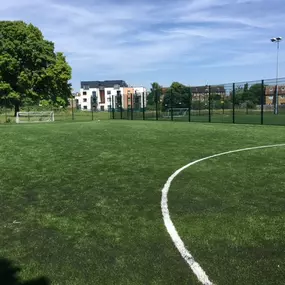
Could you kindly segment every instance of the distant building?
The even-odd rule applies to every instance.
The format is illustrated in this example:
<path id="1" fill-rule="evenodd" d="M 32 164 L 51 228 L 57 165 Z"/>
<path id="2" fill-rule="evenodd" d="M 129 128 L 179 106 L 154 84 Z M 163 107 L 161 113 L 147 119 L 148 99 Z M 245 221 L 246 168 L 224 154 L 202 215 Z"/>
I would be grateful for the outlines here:
<path id="1" fill-rule="evenodd" d="M 104 81 L 82 81 L 80 91 L 75 98 L 78 103 L 78 108 L 82 110 L 92 110 L 92 104 L 94 108 L 100 111 L 107 111 L 111 109 L 113 104 L 113 108 L 120 108 L 121 104 L 124 109 L 131 106 L 131 94 L 138 100 L 141 107 L 143 107 L 143 95 L 145 100 L 145 106 L 146 104 L 146 88 L 142 87 L 129 87 L 125 81 L 121 80 L 108 80 Z"/>
<path id="2" fill-rule="evenodd" d="M 136 86 L 138 87 L 131 87 L 134 89 L 133 98 L 133 108 L 138 109 L 145 108 L 147 104 L 147 89 L 145 87 L 141 86 Z M 130 104 L 129 105 L 130 107 Z"/>
<path id="3" fill-rule="evenodd" d="M 209 94 L 209 86 L 193 86 L 195 87 L 190 87 L 191 91 L 192 99 L 192 101 L 203 101 L 208 100 Z M 211 94 L 217 94 L 223 97 L 226 95 L 226 91 L 224 86 L 222 85 L 215 85 L 211 86 Z M 162 102 L 163 98 L 170 87 L 162 87 L 162 93 L 161 100 Z"/>
<path id="4" fill-rule="evenodd" d="M 265 90 L 265 104 L 268 105 L 274 105 L 275 103 L 276 86 L 267 86 Z M 284 85 L 280 85 L 279 87 L 278 85 L 278 101 L 279 105 L 285 105 L 285 87 Z"/>
<path id="5" fill-rule="evenodd" d="M 86 110 L 91 110 L 93 104 L 93 108 L 101 111 L 105 111 L 111 108 L 112 102 L 112 98 L 117 100 L 118 95 L 123 93 L 123 88 L 128 87 L 125 81 L 121 80 L 111 80 L 107 81 L 82 81 L 80 91 L 77 97 L 79 109 Z M 115 103 L 120 103 L 115 100 Z M 94 99 L 92 98 L 96 98 L 96 102 Z"/>
<path id="6" fill-rule="evenodd" d="M 209 96 L 209 86 L 198 86 L 196 87 L 191 87 L 192 101 L 203 101 L 208 100 Z M 211 94 L 216 94 L 222 96 L 220 97 L 224 97 L 226 94 L 225 87 L 222 85 L 219 85 L 215 86 L 211 86 Z"/>
<path id="7" fill-rule="evenodd" d="M 134 92 L 134 88 L 130 87 L 125 87 L 123 90 L 123 108 L 126 109 L 131 105 L 131 98 L 130 100 L 131 94 L 135 93 Z"/>
<path id="8" fill-rule="evenodd" d="M 125 87 L 127 88 L 123 88 L 123 108 L 125 109 L 130 108 L 132 107 L 136 109 L 140 109 L 144 107 L 142 106 L 146 107 L 146 103 L 147 91 L 145 87 Z"/>
<path id="9" fill-rule="evenodd" d="M 76 93 L 72 93 L 72 97 L 68 99 L 68 104 L 67 108 L 71 109 L 74 108 L 72 109 L 77 109 L 78 107 L 78 99 L 76 99 L 79 95 L 79 94 L 77 91 Z"/>

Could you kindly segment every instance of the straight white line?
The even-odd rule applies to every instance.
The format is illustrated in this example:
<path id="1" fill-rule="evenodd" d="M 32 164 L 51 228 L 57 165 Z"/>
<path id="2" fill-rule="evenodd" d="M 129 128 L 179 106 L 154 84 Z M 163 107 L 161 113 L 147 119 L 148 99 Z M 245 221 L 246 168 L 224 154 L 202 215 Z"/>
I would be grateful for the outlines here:
<path id="1" fill-rule="evenodd" d="M 200 162 L 213 158 L 229 154 L 246 151 L 258 149 L 270 148 L 279 147 L 285 146 L 285 142 L 284 144 L 279 144 L 263 146 L 252 147 L 235 150 L 225 152 L 213 155 L 197 160 L 186 165 L 182 167 L 176 171 L 169 177 L 162 190 L 161 208 L 164 222 L 166 228 L 174 244 L 184 259 L 188 264 L 200 282 L 204 285 L 213 285 L 209 278 L 205 272 L 199 264 L 195 260 L 191 253 L 187 250 L 174 225 L 170 217 L 168 206 L 168 195 L 169 189 L 174 178 L 184 170 L 189 167 Z"/>

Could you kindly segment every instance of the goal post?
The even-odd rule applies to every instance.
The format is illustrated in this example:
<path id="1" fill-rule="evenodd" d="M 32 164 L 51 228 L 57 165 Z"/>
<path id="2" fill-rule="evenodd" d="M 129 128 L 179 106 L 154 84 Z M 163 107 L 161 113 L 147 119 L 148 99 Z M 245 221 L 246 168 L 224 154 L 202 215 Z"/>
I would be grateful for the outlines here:
<path id="1" fill-rule="evenodd" d="M 166 115 L 164 117 L 170 118 L 171 116 L 171 111 L 172 113 L 174 118 L 177 117 L 184 117 L 188 114 L 189 110 L 188 108 L 168 108 L 166 111 Z"/>
<path id="2" fill-rule="evenodd" d="M 42 112 L 18 112 L 16 118 L 16 123 L 41 123 L 50 122 L 54 122 L 54 112 L 52 111 L 44 111 Z"/>

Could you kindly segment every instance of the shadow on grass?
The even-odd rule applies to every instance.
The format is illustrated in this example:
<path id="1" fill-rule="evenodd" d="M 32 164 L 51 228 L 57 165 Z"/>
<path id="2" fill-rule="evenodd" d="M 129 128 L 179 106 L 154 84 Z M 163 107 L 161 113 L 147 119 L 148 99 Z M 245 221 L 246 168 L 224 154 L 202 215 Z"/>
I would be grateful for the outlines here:
<path id="1" fill-rule="evenodd" d="M 41 277 L 26 281 L 21 281 L 18 276 L 18 273 L 22 270 L 18 267 L 14 266 L 12 262 L 9 260 L 4 258 L 0 258 L 0 284 L 3 285 L 49 285 L 52 283 L 45 277 Z"/>

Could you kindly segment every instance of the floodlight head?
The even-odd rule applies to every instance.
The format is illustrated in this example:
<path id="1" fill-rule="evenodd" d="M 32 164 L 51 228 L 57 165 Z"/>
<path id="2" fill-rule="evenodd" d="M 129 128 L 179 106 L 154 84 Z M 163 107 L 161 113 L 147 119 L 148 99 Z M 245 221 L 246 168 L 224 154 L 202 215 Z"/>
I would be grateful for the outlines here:
<path id="1" fill-rule="evenodd" d="M 272 37 L 271 42 L 278 42 L 282 41 L 282 37 L 275 37 L 277 38 L 273 38 Z"/>

